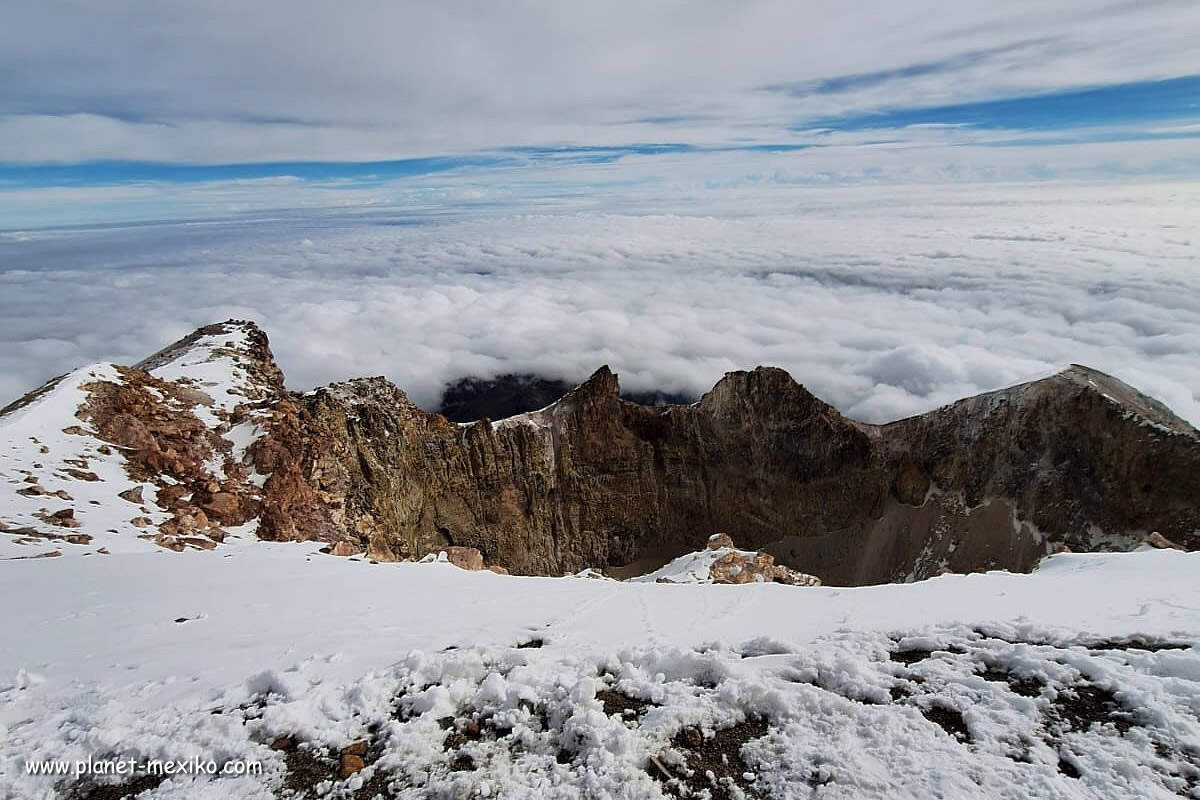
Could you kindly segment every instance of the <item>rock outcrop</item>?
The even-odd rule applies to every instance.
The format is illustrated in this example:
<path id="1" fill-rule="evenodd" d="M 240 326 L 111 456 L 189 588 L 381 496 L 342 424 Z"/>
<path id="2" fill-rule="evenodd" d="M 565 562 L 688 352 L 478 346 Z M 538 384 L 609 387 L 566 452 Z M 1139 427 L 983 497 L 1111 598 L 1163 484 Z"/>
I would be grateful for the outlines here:
<path id="1" fill-rule="evenodd" d="M 821 586 L 821 580 L 815 576 L 803 573 L 775 563 L 774 557 L 768 553 L 737 549 L 728 533 L 719 533 L 709 538 L 706 549 L 680 556 L 655 571 L 629 579 L 638 582 L 650 582 L 668 584 L 695 584 L 700 583 L 734 585 L 773 583 L 804 587 Z"/>
<path id="2" fill-rule="evenodd" d="M 129 474 L 156 486 L 157 534 L 180 536 L 254 522 L 261 539 L 316 540 L 381 561 L 416 558 L 453 547 L 476 548 L 486 564 L 521 574 L 555 575 L 632 562 L 646 552 L 694 552 L 717 530 L 829 584 L 876 583 L 991 568 L 1027 569 L 1052 550 L 1132 549 L 1153 530 L 1188 549 L 1200 544 L 1200 434 L 1161 405 L 1110 377 L 1079 366 L 1040 381 L 972 398 L 923 415 L 881 426 L 851 421 L 776 368 L 730 373 L 695 404 L 651 407 L 621 399 L 617 378 L 606 367 L 544 409 L 500 420 L 458 424 L 420 409 L 384 378 L 357 379 L 302 394 L 286 393 L 262 333 L 248 323 L 223 323 L 242 333 L 238 395 L 212 408 L 203 401 L 204 383 L 188 384 L 186 355 L 205 341 L 212 360 L 214 336 L 200 333 L 102 386 L 93 386 L 80 416 L 91 434 L 126 454 Z"/>

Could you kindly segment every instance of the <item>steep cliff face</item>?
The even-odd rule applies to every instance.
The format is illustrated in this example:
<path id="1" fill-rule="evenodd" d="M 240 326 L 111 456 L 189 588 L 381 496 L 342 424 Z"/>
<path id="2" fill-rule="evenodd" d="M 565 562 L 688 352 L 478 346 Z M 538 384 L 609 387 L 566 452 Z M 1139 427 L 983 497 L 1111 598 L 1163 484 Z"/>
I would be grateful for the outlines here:
<path id="1" fill-rule="evenodd" d="M 339 553 L 363 552 L 377 561 L 413 558 L 452 544 L 479 548 L 487 563 L 525 574 L 555 574 L 630 563 L 649 553 L 679 554 L 701 549 L 717 531 L 831 584 L 874 583 L 988 568 L 1026 569 L 1054 549 L 1128 549 L 1154 530 L 1187 547 L 1200 545 L 1200 434 L 1159 404 L 1110 377 L 1078 366 L 1041 381 L 972 398 L 917 417 L 877 427 L 850 421 L 776 368 L 730 373 L 695 404 L 653 407 L 622 400 L 617 379 L 606 367 L 548 407 L 495 422 L 454 423 L 420 409 L 384 378 L 358 379 L 299 395 L 286 393 L 262 332 L 249 323 L 232 322 L 204 329 L 134 368 L 111 368 L 102 380 L 81 381 L 75 433 L 113 451 L 130 479 L 145 489 L 142 536 L 174 537 L 197 532 L 216 542 L 230 530 L 254 529 L 263 540 L 324 540 Z M 30 508 L 20 530 L 34 530 L 51 510 Z M 37 397 L 19 414 L 37 413 Z"/>
<path id="2" fill-rule="evenodd" d="M 282 527 L 293 537 L 327 537 L 330 523 L 379 559 L 406 558 L 449 544 L 477 547 L 492 562 L 518 573 L 559 574 L 592 566 L 626 564 L 645 551 L 695 550 L 713 531 L 726 531 L 748 546 L 767 549 L 784 563 L 841 584 L 875 583 L 987 568 L 1028 569 L 1053 548 L 1129 548 L 1154 529 L 1190 545 L 1200 524 L 1200 442 L 1195 431 L 1162 407 L 1107 376 L 1076 367 L 1050 379 L 979 397 L 892 425 L 870 426 L 848 420 L 776 368 L 731 373 L 693 406 L 645 407 L 621 400 L 616 377 L 606 368 L 546 409 L 502 420 L 458 425 L 419 410 L 381 377 L 324 388 L 298 399 L 302 449 L 297 510 Z M 329 511 L 313 515 L 312 498 L 323 498 Z"/>

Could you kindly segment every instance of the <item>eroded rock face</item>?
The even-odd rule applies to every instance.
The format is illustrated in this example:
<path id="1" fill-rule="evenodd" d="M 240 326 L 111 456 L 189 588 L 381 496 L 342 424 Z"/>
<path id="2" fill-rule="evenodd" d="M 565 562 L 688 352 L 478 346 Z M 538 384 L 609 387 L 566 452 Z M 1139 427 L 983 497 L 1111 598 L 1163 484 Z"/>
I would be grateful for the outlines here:
<path id="1" fill-rule="evenodd" d="M 324 540 L 333 552 L 360 553 L 379 561 L 410 559 L 458 547 L 478 550 L 484 564 L 522 574 L 563 575 L 587 568 L 628 564 L 648 552 L 700 550 L 714 532 L 728 532 L 740 545 L 770 554 L 776 566 L 818 575 L 828 584 L 866 584 L 991 568 L 1028 569 L 1049 551 L 1134 548 L 1152 531 L 1185 548 L 1200 545 L 1200 434 L 1159 404 L 1104 374 L 1076 366 L 1048 379 L 972 398 L 924 415 L 881 426 L 854 423 L 804 389 L 780 369 L 730 373 L 695 404 L 653 407 L 627 402 L 607 367 L 545 409 L 502 420 L 457 424 L 420 409 L 384 378 L 363 378 L 300 394 L 287 393 L 263 334 L 250 322 L 226 322 L 197 332 L 139 365 L 87 386 L 87 400 L 62 434 L 95 439 L 91 453 L 120 452 L 131 479 L 153 492 L 126 484 L 111 492 L 138 533 L 173 549 L 199 539 L 220 541 L 226 529 L 249 522 L 265 540 Z M 13 472 L 30 508 L 50 497 L 67 502 L 95 465 L 69 458 L 60 471 L 74 482 L 46 485 L 33 468 Z M 42 536 L 57 536 L 54 524 L 33 513 L 7 521 L 13 531 L 37 523 Z M 36 405 L 41 394 L 33 393 L 14 408 Z"/>
<path id="2" fill-rule="evenodd" d="M 347 382 L 296 399 L 300 464 L 294 471 L 296 512 L 280 514 L 291 536 L 322 536 L 326 524 L 362 541 L 376 558 L 412 558 L 452 544 L 476 547 L 489 562 L 519 573 L 557 575 L 599 565 L 628 563 L 645 549 L 675 546 L 682 552 L 698 549 L 712 531 L 729 531 L 739 543 L 771 552 L 782 563 L 819 575 L 828 583 L 856 584 L 919 579 L 944 572 L 995 568 L 1027 569 L 1060 544 L 1078 550 L 1133 547 L 1152 529 L 1193 545 L 1200 515 L 1190 499 L 1200 495 L 1200 442 L 1195 431 L 1162 408 L 1108 377 L 1078 367 L 1039 382 L 968 400 L 929 414 L 880 427 L 851 422 L 776 368 L 730 374 L 695 405 L 653 408 L 622 401 L 615 375 L 606 368 L 547 409 L 499 421 L 457 425 L 422 411 L 382 377 Z"/>

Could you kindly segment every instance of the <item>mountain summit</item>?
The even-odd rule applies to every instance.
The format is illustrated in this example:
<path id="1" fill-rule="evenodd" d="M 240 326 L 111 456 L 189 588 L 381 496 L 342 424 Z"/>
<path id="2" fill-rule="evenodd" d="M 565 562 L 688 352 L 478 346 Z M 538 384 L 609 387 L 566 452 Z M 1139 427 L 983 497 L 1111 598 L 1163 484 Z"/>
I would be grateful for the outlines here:
<path id="1" fill-rule="evenodd" d="M 1076 365 L 1049 378 L 963 400 L 926 414 L 880 426 L 851 421 L 775 367 L 729 373 L 694 405 L 643 406 L 621 398 L 618 379 L 607 367 L 543 409 L 496 421 L 454 422 L 420 409 L 383 377 L 356 379 L 301 394 L 287 392 L 264 333 L 250 321 L 228 321 L 200 329 L 135 366 L 93 365 L 54 380 L 0 411 L 0 556 L 27 557 L 133 548 L 212 549 L 230 536 L 326 541 L 333 552 L 389 561 L 416 558 L 448 546 L 476 547 L 490 564 L 523 574 L 559 574 L 699 550 L 718 531 L 831 585 L 880 583 L 993 568 L 1027 570 L 1053 550 L 1131 549 L 1153 532 L 1190 549 L 1200 544 L 1200 434 L 1161 404 L 1104 373 Z"/>

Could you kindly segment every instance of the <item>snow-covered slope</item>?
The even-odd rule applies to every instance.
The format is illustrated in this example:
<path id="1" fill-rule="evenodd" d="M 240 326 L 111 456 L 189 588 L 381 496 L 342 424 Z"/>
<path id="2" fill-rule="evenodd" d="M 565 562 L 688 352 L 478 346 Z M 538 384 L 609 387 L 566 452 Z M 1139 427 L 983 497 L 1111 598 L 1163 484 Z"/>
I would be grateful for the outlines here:
<path id="1" fill-rule="evenodd" d="M 672 795 L 779 798 L 1195 798 L 1200 762 L 1200 555 L 1171 551 L 1053 556 L 1036 573 L 946 576 L 916 584 L 852 589 L 660 584 L 501 576 L 438 564 L 377 564 L 319 555 L 312 544 L 234 543 L 213 552 L 133 553 L 97 558 L 10 562 L 0 565 L 0 642 L 0 797 L 46 798 L 129 777 L 29 776 L 27 760 L 190 759 L 259 764 L 261 775 L 188 774 L 141 784 L 147 798 L 389 797 L 652 798 Z M 341 766 L 358 767 L 359 751 L 364 768 L 338 781 Z"/>
<path id="2" fill-rule="evenodd" d="M 252 500 L 265 478 L 255 472 L 245 455 L 271 414 L 268 401 L 283 387 L 272 363 L 259 354 L 261 332 L 253 324 L 230 322 L 206 327 L 132 368 L 103 363 L 86 367 L 55 380 L 0 413 L 0 559 L 104 554 L 122 551 L 151 551 L 160 547 L 210 547 L 230 534 L 251 532 L 249 528 L 220 524 L 224 521 L 242 522 L 244 517 L 201 507 L 222 492 L 225 512 L 237 505 L 223 498 L 233 496 Z M 212 486 L 202 502 L 193 489 Z"/>

